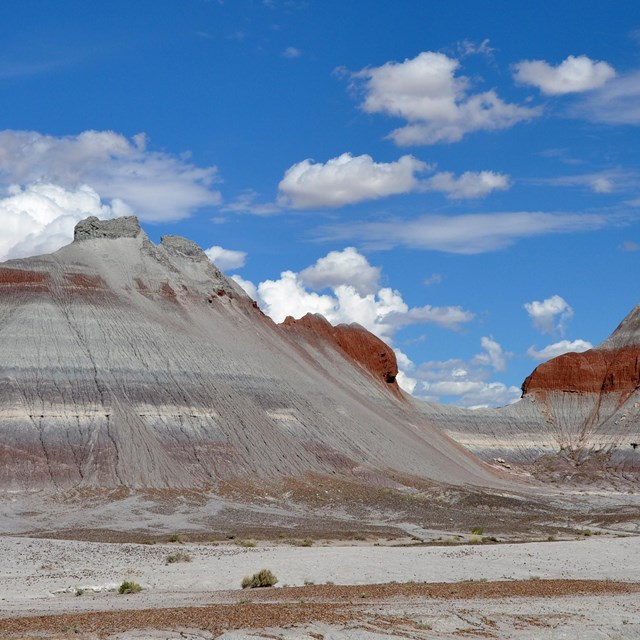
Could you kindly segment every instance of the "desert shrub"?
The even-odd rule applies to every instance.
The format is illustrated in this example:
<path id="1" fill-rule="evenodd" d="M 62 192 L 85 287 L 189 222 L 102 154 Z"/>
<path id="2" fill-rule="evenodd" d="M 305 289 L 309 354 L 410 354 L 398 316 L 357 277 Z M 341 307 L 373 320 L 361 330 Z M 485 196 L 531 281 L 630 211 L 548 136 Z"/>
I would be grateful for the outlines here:
<path id="1" fill-rule="evenodd" d="M 166 563 L 168 564 L 182 562 L 191 562 L 191 555 L 185 552 L 179 551 L 175 553 L 169 554 L 166 558 Z"/>
<path id="2" fill-rule="evenodd" d="M 291 539 L 286 541 L 289 545 L 300 547 L 308 547 L 313 546 L 314 540 L 310 537 L 303 539 Z"/>
<path id="3" fill-rule="evenodd" d="M 269 587 L 275 585 L 278 581 L 277 577 L 268 569 L 264 569 L 250 576 L 246 576 L 242 581 L 241 585 L 243 589 L 248 588 L 252 588 Z"/>
<path id="4" fill-rule="evenodd" d="M 132 581 L 124 580 L 121 584 L 118 590 L 119 594 L 128 594 L 137 593 L 142 590 L 142 586 L 138 583 Z"/>
<path id="5" fill-rule="evenodd" d="M 255 539 L 242 539 L 244 540 L 239 540 L 237 544 L 242 547 L 252 548 L 257 546 L 257 543 Z"/>
<path id="6" fill-rule="evenodd" d="M 475 527 L 471 530 L 471 534 L 476 535 L 482 535 L 484 531 L 483 527 Z"/>

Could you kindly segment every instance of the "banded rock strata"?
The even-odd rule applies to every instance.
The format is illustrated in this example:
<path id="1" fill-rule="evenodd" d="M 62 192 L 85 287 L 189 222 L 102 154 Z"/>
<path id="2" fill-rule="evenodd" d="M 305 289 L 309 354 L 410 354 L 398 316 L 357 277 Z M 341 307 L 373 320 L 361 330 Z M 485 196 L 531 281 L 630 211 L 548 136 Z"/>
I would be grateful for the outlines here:
<path id="1" fill-rule="evenodd" d="M 0 263 L 0 489 L 7 491 L 108 487 L 176 489 L 214 487 L 221 481 L 316 474 L 386 481 L 387 477 L 403 474 L 450 483 L 505 487 L 500 475 L 434 427 L 413 401 L 403 396 L 394 381 L 397 368 L 392 350 L 359 326 L 334 327 L 314 316 L 276 326 L 235 283 L 224 276 L 193 241 L 166 235 L 156 247 L 132 217 L 104 221 L 90 218 L 78 224 L 73 243 L 50 255 Z"/>

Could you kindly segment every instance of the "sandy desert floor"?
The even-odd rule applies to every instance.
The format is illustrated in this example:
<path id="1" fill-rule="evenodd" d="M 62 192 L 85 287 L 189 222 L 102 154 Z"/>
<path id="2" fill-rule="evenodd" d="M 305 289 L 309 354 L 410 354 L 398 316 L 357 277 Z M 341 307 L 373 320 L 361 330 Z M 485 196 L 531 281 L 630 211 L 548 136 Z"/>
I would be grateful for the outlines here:
<path id="1" fill-rule="evenodd" d="M 317 543 L 308 547 L 258 542 L 255 547 L 231 543 L 116 544 L 0 536 L 0 639 L 144 640 L 269 638 L 331 640 L 376 640 L 384 638 L 608 638 L 640 638 L 640 536 L 617 537 L 601 535 L 572 540 L 513 544 L 468 544 L 436 546 L 360 543 Z M 240 590 L 243 577 L 267 567 L 279 578 L 276 588 Z M 144 589 L 138 594 L 120 595 L 116 590 L 123 580 L 137 581 Z M 189 561 L 167 562 L 168 557 L 181 552 Z"/>

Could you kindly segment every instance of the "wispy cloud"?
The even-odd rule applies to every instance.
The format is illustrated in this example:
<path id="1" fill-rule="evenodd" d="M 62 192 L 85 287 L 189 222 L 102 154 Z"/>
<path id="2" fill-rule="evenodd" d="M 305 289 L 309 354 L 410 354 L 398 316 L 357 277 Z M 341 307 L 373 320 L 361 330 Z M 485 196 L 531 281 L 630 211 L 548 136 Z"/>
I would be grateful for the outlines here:
<path id="1" fill-rule="evenodd" d="M 603 171 L 581 174 L 559 176 L 551 178 L 536 178 L 522 180 L 530 184 L 543 186 L 566 187 L 573 187 L 586 188 L 595 193 L 609 193 L 636 188 L 640 185 L 640 177 L 636 172 L 622 169 L 611 169 Z"/>
<path id="2" fill-rule="evenodd" d="M 320 240 L 341 240 L 356 241 L 371 248 L 388 249 L 399 246 L 417 249 L 430 250 L 461 254 L 476 254 L 500 250 L 526 238 L 551 234 L 584 232 L 597 230 L 616 224 L 625 224 L 631 216 L 600 213 L 589 214 L 526 212 L 467 214 L 452 216 L 433 215 L 411 219 L 401 218 L 378 222 L 365 222 L 328 225 L 319 231 Z"/>
<path id="3" fill-rule="evenodd" d="M 288 46 L 282 53 L 283 58 L 292 59 L 298 58 L 302 56 L 302 51 L 296 47 Z"/>
<path id="4" fill-rule="evenodd" d="M 0 185 L 27 185 L 43 182 L 73 189 L 80 185 L 88 185 L 103 198 L 121 200 L 137 215 L 144 219 L 154 221 L 182 219 L 199 207 L 220 204 L 221 194 L 210 187 L 218 180 L 216 167 L 198 167 L 182 158 L 168 153 L 149 150 L 145 134 L 140 134 L 130 139 L 112 131 L 86 131 L 77 135 L 56 137 L 32 131 L 0 130 Z"/>
<path id="5" fill-rule="evenodd" d="M 72 64 L 69 60 L 63 59 L 51 59 L 51 60 L 29 61 L 31 62 L 19 61 L 6 61 L 0 62 L 0 79 L 11 79 L 35 76 L 51 73 L 69 66 Z"/>
<path id="6" fill-rule="evenodd" d="M 570 111 L 571 115 L 593 121 L 614 125 L 640 125 L 640 71 L 634 71 L 617 77 L 606 84 L 600 89 L 588 95 L 574 105 Z"/>

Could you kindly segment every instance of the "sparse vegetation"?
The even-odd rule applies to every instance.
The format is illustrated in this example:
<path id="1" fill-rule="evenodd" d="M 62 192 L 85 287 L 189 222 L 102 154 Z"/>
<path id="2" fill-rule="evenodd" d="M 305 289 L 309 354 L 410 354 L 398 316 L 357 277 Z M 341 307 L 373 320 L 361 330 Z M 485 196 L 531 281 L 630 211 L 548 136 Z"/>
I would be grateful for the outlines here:
<path id="1" fill-rule="evenodd" d="M 257 546 L 257 543 L 255 539 L 242 539 L 237 542 L 238 545 L 242 547 L 252 548 Z"/>
<path id="2" fill-rule="evenodd" d="M 77 596 L 78 597 L 83 595 L 85 590 L 82 588 L 76 588 L 75 592 L 75 596 Z"/>
<path id="3" fill-rule="evenodd" d="M 278 581 L 277 577 L 268 569 L 264 569 L 250 576 L 246 576 L 242 581 L 241 585 L 243 589 L 250 588 L 255 588 L 270 587 L 276 584 Z"/>
<path id="4" fill-rule="evenodd" d="M 167 564 L 183 562 L 191 562 L 191 555 L 185 552 L 179 551 L 178 552 L 167 555 L 166 560 Z"/>
<path id="5" fill-rule="evenodd" d="M 578 534 L 584 536 L 589 536 L 593 535 L 593 532 L 589 529 L 578 530 Z"/>
<path id="6" fill-rule="evenodd" d="M 132 581 L 125 580 L 121 584 L 118 590 L 119 594 L 130 594 L 137 593 L 142 591 L 142 587 L 139 583 Z"/>
<path id="7" fill-rule="evenodd" d="M 169 542 L 181 542 L 183 541 L 181 536 L 178 534 L 172 534 L 169 538 Z"/>
<path id="8" fill-rule="evenodd" d="M 471 534 L 481 536 L 484 532 L 484 531 L 483 527 L 475 527 L 471 530 Z"/>
<path id="9" fill-rule="evenodd" d="M 487 578 L 481 578 L 475 579 L 471 578 L 473 579 L 466 579 L 461 581 L 461 583 L 483 583 L 487 582 Z"/>

